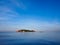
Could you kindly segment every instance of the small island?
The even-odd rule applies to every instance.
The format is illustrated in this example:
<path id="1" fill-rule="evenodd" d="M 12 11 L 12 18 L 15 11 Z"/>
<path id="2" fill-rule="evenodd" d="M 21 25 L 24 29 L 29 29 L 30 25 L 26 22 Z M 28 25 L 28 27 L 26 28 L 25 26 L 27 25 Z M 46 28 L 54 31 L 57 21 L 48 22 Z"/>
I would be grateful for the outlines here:
<path id="1" fill-rule="evenodd" d="M 37 31 L 33 30 L 22 29 L 20 30 L 15 31 L 17 32 L 35 32 Z"/>

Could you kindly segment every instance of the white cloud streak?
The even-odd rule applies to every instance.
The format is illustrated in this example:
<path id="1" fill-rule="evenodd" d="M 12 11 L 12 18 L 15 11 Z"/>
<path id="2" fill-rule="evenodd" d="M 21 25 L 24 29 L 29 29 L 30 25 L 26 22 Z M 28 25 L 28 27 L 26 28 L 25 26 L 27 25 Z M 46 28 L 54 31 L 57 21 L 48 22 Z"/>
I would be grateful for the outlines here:
<path id="1" fill-rule="evenodd" d="M 13 18 L 20 16 L 19 15 L 18 13 L 14 11 L 7 7 L 1 6 L 0 7 L 0 20 L 3 20 Z"/>
<path id="2" fill-rule="evenodd" d="M 22 9 L 26 9 L 26 7 L 21 0 L 20 2 L 17 0 L 12 0 L 10 1 L 18 7 Z"/>
<path id="3" fill-rule="evenodd" d="M 16 12 L 12 10 L 16 7 L 15 6 L 21 9 L 25 9 L 25 7 L 23 3 L 23 2 L 20 1 L 20 2 L 17 0 L 5 0 L 7 1 L 1 0 L 0 3 L 0 20 L 4 20 L 16 17 L 18 17 L 20 15 Z M 12 8 L 11 6 L 12 4 Z M 8 4 L 8 2 L 9 2 L 9 3 Z"/>

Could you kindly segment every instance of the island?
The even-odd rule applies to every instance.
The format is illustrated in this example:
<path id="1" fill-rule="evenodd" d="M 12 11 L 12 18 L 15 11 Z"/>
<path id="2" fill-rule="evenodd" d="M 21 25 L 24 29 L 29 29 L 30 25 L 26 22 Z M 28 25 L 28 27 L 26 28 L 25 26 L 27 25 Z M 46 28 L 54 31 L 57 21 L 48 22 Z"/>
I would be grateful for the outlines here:
<path id="1" fill-rule="evenodd" d="M 17 32 L 35 32 L 37 31 L 33 30 L 22 29 L 20 30 L 15 31 Z"/>

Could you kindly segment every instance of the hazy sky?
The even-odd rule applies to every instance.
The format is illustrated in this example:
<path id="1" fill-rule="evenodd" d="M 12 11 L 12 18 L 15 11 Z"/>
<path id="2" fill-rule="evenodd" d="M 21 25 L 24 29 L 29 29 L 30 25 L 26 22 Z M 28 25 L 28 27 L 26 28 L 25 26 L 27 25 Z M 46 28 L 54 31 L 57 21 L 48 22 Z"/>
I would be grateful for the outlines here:
<path id="1" fill-rule="evenodd" d="M 0 0 L 0 31 L 6 30 L 11 31 L 19 29 L 29 29 L 42 30 L 60 30 L 60 0 Z"/>

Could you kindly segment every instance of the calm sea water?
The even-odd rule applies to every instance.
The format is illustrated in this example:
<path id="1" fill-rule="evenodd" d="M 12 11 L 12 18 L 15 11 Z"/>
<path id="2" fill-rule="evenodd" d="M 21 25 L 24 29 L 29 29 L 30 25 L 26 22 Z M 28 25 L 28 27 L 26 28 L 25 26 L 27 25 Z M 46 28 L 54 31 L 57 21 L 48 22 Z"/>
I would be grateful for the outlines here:
<path id="1" fill-rule="evenodd" d="M 60 45 L 60 32 L 0 32 L 0 45 Z"/>

